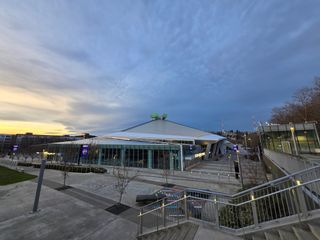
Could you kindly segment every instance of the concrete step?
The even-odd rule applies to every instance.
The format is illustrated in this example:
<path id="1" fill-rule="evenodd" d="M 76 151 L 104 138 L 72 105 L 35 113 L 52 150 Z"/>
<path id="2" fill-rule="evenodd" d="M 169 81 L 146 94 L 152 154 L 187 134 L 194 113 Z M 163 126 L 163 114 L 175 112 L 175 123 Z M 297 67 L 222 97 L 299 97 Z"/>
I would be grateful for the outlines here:
<path id="1" fill-rule="evenodd" d="M 178 227 L 173 228 L 175 229 L 172 228 L 171 230 L 171 234 L 168 235 L 165 240 L 173 240 L 178 239 L 179 235 L 179 233 L 180 231 L 176 229 Z"/>
<path id="2" fill-rule="evenodd" d="M 163 230 L 163 233 L 158 235 L 160 235 L 161 236 L 157 239 L 161 240 L 165 240 L 170 236 L 172 235 L 172 231 L 170 227 L 169 229 L 167 229 Z"/>
<path id="3" fill-rule="evenodd" d="M 295 232 L 292 232 L 284 230 L 279 230 L 278 232 L 280 236 L 280 239 L 283 240 L 298 240 L 298 239 L 294 233 Z"/>
<path id="4" fill-rule="evenodd" d="M 181 224 L 181 228 L 174 228 L 174 233 L 176 237 L 174 238 L 171 237 L 170 240 L 183 240 L 186 235 L 188 234 L 189 228 L 189 224 L 187 223 L 182 225 Z"/>
<path id="5" fill-rule="evenodd" d="M 293 230 L 295 234 L 299 240 L 317 240 L 317 239 L 312 233 L 297 227 L 292 227 Z"/>
<path id="6" fill-rule="evenodd" d="M 185 237 L 184 240 L 193 240 L 198 230 L 199 226 L 195 224 L 191 224 L 193 225 L 189 227 L 189 229 L 188 233 Z"/>
<path id="7" fill-rule="evenodd" d="M 265 240 L 266 238 L 265 237 L 257 236 L 253 235 L 255 236 L 252 236 L 252 240 Z"/>
<path id="8" fill-rule="evenodd" d="M 266 232 L 264 233 L 267 240 L 281 240 L 279 235 L 276 233 L 270 232 Z"/>
<path id="9" fill-rule="evenodd" d="M 197 172 L 208 173 L 216 175 L 220 174 L 221 175 L 235 174 L 232 172 L 221 170 L 215 170 L 209 169 L 211 170 L 202 168 L 200 169 L 192 169 L 191 172 L 193 173 Z"/>
<path id="10" fill-rule="evenodd" d="M 198 229 L 198 225 L 191 223 L 184 223 L 182 224 L 177 226 L 173 226 L 166 229 L 163 229 L 157 232 L 153 232 L 143 236 L 142 236 L 137 239 L 144 240 L 193 240 L 194 237 Z"/>
<path id="11" fill-rule="evenodd" d="M 313 235 L 319 240 L 320 240 L 320 226 L 310 223 L 308 225 Z"/>

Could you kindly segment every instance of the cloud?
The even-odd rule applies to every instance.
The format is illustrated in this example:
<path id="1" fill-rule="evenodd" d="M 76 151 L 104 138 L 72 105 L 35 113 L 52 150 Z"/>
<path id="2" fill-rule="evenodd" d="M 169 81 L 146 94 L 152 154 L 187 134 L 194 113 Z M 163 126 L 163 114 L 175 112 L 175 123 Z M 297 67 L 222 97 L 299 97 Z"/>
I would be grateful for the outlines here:
<path id="1" fill-rule="evenodd" d="M 268 120 L 271 108 L 287 100 L 297 88 L 311 83 L 314 76 L 320 74 L 319 17 L 320 4 L 317 0 L 282 2 L 273 0 L 268 2 L 256 1 L 136 1 L 134 5 L 129 1 L 94 1 L 89 3 L 85 1 L 31 1 L 25 2 L 1 1 L 0 25 L 0 85 L 2 90 L 10 93 L 9 100 L 0 100 L 0 107 L 5 110 L 0 115 L 0 120 L 20 120 L 59 123 L 69 130 L 99 134 L 127 127 L 133 124 L 146 121 L 151 112 L 167 112 L 170 119 L 207 130 L 220 128 L 222 120 L 228 128 L 251 129 L 251 116 L 259 120 Z"/>

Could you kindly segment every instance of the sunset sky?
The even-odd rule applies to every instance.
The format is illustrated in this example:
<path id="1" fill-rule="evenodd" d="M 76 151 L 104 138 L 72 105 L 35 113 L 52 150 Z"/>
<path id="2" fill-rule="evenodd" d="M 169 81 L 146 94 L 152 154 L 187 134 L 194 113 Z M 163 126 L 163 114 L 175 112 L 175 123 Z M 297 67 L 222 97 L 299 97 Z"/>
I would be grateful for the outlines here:
<path id="1" fill-rule="evenodd" d="M 2 0 L 0 7 L 0 133 L 36 133 L 59 134 L 88 132 L 99 135 L 111 131 L 116 131 L 148 120 L 152 112 L 167 113 L 171 120 L 206 130 L 220 130 L 222 121 L 225 129 L 253 130 L 253 121 L 266 121 L 270 116 L 271 109 L 289 100 L 295 90 L 311 84 L 315 76 L 320 76 L 320 0 L 260 1 L 209 0 L 179 1 L 162 0 L 146 1 L 133 0 L 107 1 L 85 1 Z"/>

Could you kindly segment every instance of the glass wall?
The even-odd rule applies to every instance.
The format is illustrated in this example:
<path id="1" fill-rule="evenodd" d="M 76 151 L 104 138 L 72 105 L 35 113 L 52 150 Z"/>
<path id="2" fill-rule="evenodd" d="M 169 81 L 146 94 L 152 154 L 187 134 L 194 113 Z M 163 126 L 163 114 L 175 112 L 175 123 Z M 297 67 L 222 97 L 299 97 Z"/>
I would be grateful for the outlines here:
<path id="1" fill-rule="evenodd" d="M 124 162 L 125 166 L 132 167 L 137 167 L 146 168 L 147 166 L 148 154 L 148 150 L 144 149 L 126 149 L 125 152 L 125 160 Z"/>
<path id="2" fill-rule="evenodd" d="M 180 146 L 168 144 L 164 145 L 160 144 L 158 145 L 154 144 L 146 145 L 109 145 L 87 144 L 87 150 L 86 154 L 82 154 L 82 145 L 70 144 L 58 145 L 50 145 L 51 152 L 59 153 L 62 159 L 67 159 L 68 162 L 86 164 L 97 164 L 113 166 L 119 166 L 123 164 L 126 166 L 131 167 L 146 168 L 161 169 L 180 170 L 181 166 L 180 155 Z"/>
<path id="3" fill-rule="evenodd" d="M 116 165 L 116 166 L 120 165 L 120 159 L 121 149 L 118 147 L 112 147 L 112 146 L 109 148 L 102 148 L 101 150 L 100 163 L 104 165 Z"/>
<path id="4" fill-rule="evenodd" d="M 165 169 L 180 170 L 179 146 L 165 145 L 156 146 L 156 145 L 147 146 L 143 145 L 119 145 L 115 146 L 111 145 L 106 145 L 101 147 L 100 164 L 105 165 L 109 165 L 111 166 L 124 164 L 125 166 L 132 167 L 148 168 L 159 169 Z"/>
<path id="5" fill-rule="evenodd" d="M 271 125 L 261 126 L 257 129 L 260 136 L 263 147 L 271 150 L 283 152 L 290 154 L 296 154 L 296 149 L 298 152 L 298 154 L 309 153 L 315 153 L 319 151 L 319 140 L 317 131 L 315 123 L 304 123 L 300 124 L 293 124 Z"/>

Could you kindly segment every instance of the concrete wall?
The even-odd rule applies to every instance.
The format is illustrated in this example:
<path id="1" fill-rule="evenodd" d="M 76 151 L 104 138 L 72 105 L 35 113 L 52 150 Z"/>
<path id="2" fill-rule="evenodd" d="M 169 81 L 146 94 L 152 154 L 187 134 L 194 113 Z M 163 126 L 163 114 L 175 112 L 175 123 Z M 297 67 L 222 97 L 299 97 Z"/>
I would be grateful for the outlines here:
<path id="1" fill-rule="evenodd" d="M 277 152 L 266 149 L 264 149 L 264 157 L 265 157 L 274 162 L 275 164 L 289 173 L 292 173 L 308 168 L 313 166 L 309 163 L 296 156 L 284 153 Z M 266 164 L 268 165 L 267 161 Z"/>
<path id="2" fill-rule="evenodd" d="M 266 171 L 267 173 L 271 173 L 272 177 L 272 179 L 274 179 L 282 177 L 288 174 L 284 169 L 279 168 L 279 166 L 274 163 L 275 162 L 271 160 L 265 156 L 263 158 L 263 162 L 265 166 Z"/>

